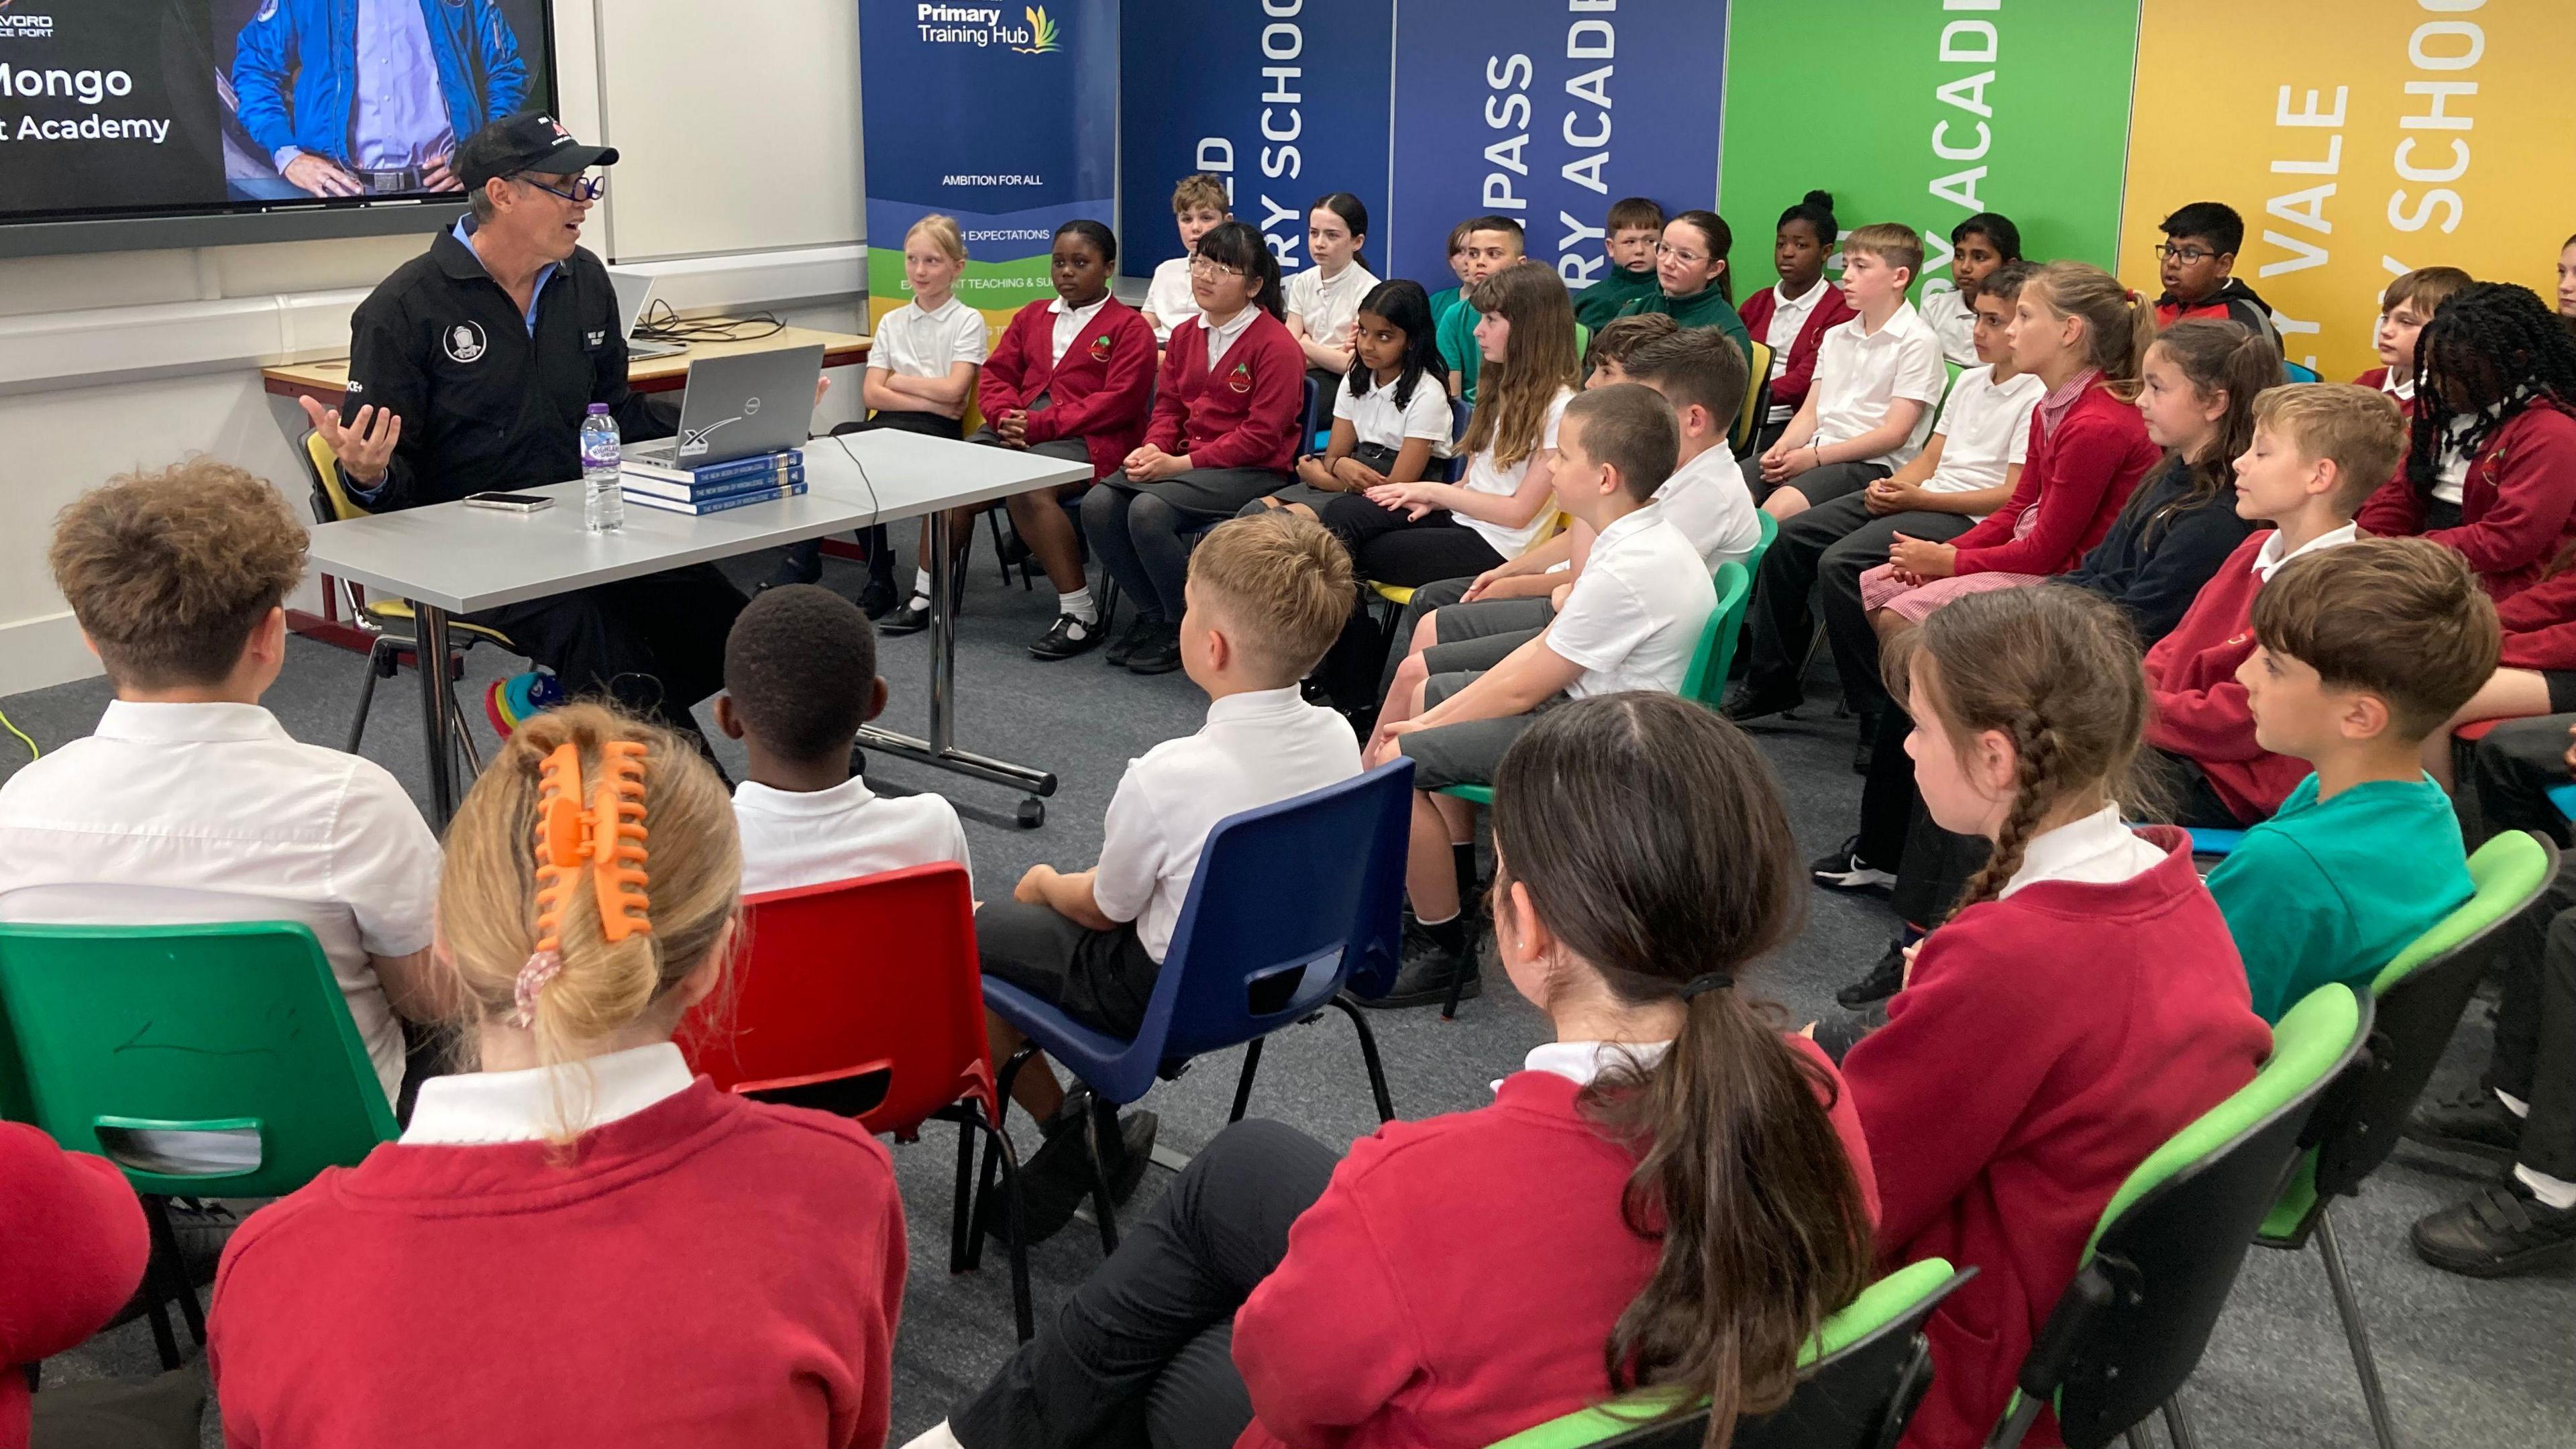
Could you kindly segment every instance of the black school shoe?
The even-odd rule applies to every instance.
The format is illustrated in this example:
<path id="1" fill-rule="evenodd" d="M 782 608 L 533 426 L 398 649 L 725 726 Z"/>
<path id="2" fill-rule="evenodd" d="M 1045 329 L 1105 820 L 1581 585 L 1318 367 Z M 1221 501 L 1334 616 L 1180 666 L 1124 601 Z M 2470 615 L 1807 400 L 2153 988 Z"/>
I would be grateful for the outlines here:
<path id="1" fill-rule="evenodd" d="M 871 621 L 881 620 L 896 608 L 898 600 L 892 580 L 872 578 L 863 587 L 856 601 L 861 610 Z"/>
<path id="2" fill-rule="evenodd" d="M 1904 941 L 1892 941 L 1885 953 L 1862 978 L 1839 989 L 1836 994 L 1837 1002 L 1847 1010 L 1857 1011 L 1895 995 L 1903 987 L 1905 970 Z"/>
<path id="3" fill-rule="evenodd" d="M 2421 1218 L 2409 1235 L 2417 1255 L 2434 1267 L 2466 1276 L 2488 1278 L 2520 1275 L 2576 1261 L 2576 1209 L 2553 1208 L 2541 1202 L 2517 1179 L 2483 1189 L 2463 1202 Z"/>
<path id="4" fill-rule="evenodd" d="M 927 601 L 917 597 L 908 600 L 899 608 L 885 615 L 876 622 L 880 635 L 908 635 L 924 631 L 930 624 L 930 611 Z"/>
<path id="5" fill-rule="evenodd" d="M 1178 625 L 1167 622 L 1157 622 L 1151 638 L 1128 656 L 1126 666 L 1132 674 L 1155 675 L 1168 673 L 1181 668 L 1182 660 Z"/>
<path id="6" fill-rule="evenodd" d="M 1042 1127 L 1046 1141 L 1020 1168 L 1021 1219 L 1028 1243 L 1041 1242 L 1062 1229 L 1092 1196 L 1093 1184 L 1081 1123 L 1083 1113 L 1091 1110 L 1092 1097 L 1087 1089 L 1077 1089 Z M 1118 1132 L 1101 1143 L 1113 1202 L 1123 1204 L 1141 1182 L 1160 1126 L 1157 1115 L 1148 1111 L 1135 1111 L 1119 1119 Z M 998 1191 L 987 1199 L 983 1228 L 989 1235 L 1008 1241 L 1008 1195 Z"/>
<path id="7" fill-rule="evenodd" d="M 1159 621 L 1139 617 L 1132 619 L 1125 631 L 1103 651 L 1104 664 L 1114 667 L 1123 667 L 1138 649 L 1149 643 L 1154 637 Z"/>
<path id="8" fill-rule="evenodd" d="M 1028 646 L 1028 653 L 1034 658 L 1050 661 L 1072 658 L 1100 646 L 1105 639 L 1098 621 L 1085 621 L 1069 613 L 1060 613 L 1046 634 Z"/>
<path id="9" fill-rule="evenodd" d="M 1803 703 L 1803 690 L 1794 683 L 1778 688 L 1758 689 L 1748 681 L 1736 686 L 1725 695 L 1721 708 L 1722 715 L 1730 721 L 1739 723 L 1788 712 Z"/>
<path id="10" fill-rule="evenodd" d="M 1859 836 L 1848 838 L 1838 850 L 1811 862 L 1810 871 L 1814 883 L 1825 888 L 1847 892 L 1880 891 L 1892 888 L 1896 880 L 1896 875 L 1867 864 L 1857 853 Z"/>
<path id="11" fill-rule="evenodd" d="M 2439 1149 L 2510 1160 L 2520 1147 L 2523 1124 L 2490 1089 L 2480 1088 L 2449 1101 L 2421 1105 L 2410 1115 L 2401 1132 L 2405 1138 Z"/>
<path id="12" fill-rule="evenodd" d="M 1475 960 L 1476 940 L 1473 932 L 1466 933 L 1464 948 L 1455 951 L 1436 939 L 1408 914 L 1405 920 L 1401 966 L 1386 995 L 1358 1001 L 1361 1006 L 1377 1009 L 1401 1009 L 1446 1003 L 1452 981 L 1462 969 L 1467 973 L 1459 994 L 1461 1002 L 1481 996 L 1481 976 Z"/>

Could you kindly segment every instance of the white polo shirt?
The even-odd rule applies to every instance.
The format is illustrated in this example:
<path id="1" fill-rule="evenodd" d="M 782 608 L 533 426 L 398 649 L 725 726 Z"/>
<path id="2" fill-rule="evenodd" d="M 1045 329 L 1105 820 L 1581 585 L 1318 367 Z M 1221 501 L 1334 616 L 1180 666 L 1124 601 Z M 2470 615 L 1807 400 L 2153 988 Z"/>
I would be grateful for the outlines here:
<path id="1" fill-rule="evenodd" d="M 2156 867 L 2167 858 L 2165 850 L 2140 836 L 2123 821 L 2117 804 L 2030 838 L 2020 867 L 1999 893 L 2004 898 L 2024 888 L 2045 881 L 2108 885 L 2123 883 Z"/>
<path id="2" fill-rule="evenodd" d="M 1998 386 L 1990 364 L 1963 371 L 1943 406 L 1939 426 L 1944 442 L 1937 470 L 1922 486 L 1926 492 L 1950 493 L 1974 491 L 2000 485 L 2010 465 L 2025 462 L 2033 412 L 2046 393 L 2046 386 L 2035 373 L 2017 373 Z"/>
<path id="3" fill-rule="evenodd" d="M 862 778 L 854 777 L 838 786 L 816 792 L 786 792 L 747 779 L 736 787 L 734 803 L 741 844 L 744 894 L 752 894 L 837 881 L 946 860 L 969 864 L 967 842 L 953 804 L 935 793 L 881 799 L 873 794 Z"/>
<path id="4" fill-rule="evenodd" d="M 1099 313 L 1110 299 L 1105 293 L 1101 298 L 1090 304 L 1078 308 L 1069 306 L 1061 295 L 1050 302 L 1050 311 L 1054 316 L 1050 341 L 1052 362 L 1060 363 L 1071 344 Z"/>
<path id="5" fill-rule="evenodd" d="M 1743 563 L 1760 541 L 1760 528 L 1756 510 L 1736 459 L 1721 437 L 1699 455 L 1683 463 L 1652 496 L 1668 522 L 1679 529 L 1701 556 L 1706 572 L 1713 574 L 1723 561 Z"/>
<path id="6" fill-rule="evenodd" d="M 1190 281 L 1190 255 L 1185 254 L 1161 262 L 1152 274 L 1143 308 L 1151 314 L 1158 345 L 1167 344 L 1173 326 L 1199 315 Z"/>
<path id="7" fill-rule="evenodd" d="M 389 1102 L 398 1094 L 405 1042 L 369 958 L 406 956 L 431 944 L 441 848 L 412 800 L 385 769 L 364 758 L 293 740 L 265 708 L 247 704 L 115 703 L 109 704 L 95 731 L 23 767 L 0 788 L 0 920 L 60 924 L 162 925 L 285 920 L 311 927 L 331 966 Z"/>
<path id="8" fill-rule="evenodd" d="M 1820 276 L 1803 297 L 1792 299 L 1787 295 L 1784 284 L 1774 284 L 1774 309 L 1763 341 L 1773 350 L 1767 377 L 1775 382 L 1787 366 L 1789 351 L 1806 322 L 1832 285 Z M 1775 402 L 1768 411 L 1767 422 L 1783 423 L 1793 417 L 1796 408 Z"/>
<path id="9" fill-rule="evenodd" d="M 1211 374 L 1215 373 L 1221 360 L 1233 343 L 1249 329 L 1261 309 L 1257 303 L 1246 305 L 1222 325 L 1211 325 L 1204 313 L 1193 314 L 1199 325 L 1207 334 L 1207 368 Z"/>
<path id="10" fill-rule="evenodd" d="M 439 1076 L 423 1082 L 401 1144 L 416 1146 L 473 1146 L 548 1140 L 566 1127 L 587 1131 L 633 1115 L 690 1089 L 696 1078 L 679 1049 L 666 1040 L 545 1067 L 502 1071 L 471 1071 Z"/>
<path id="11" fill-rule="evenodd" d="M 1566 690 L 1574 699 L 1633 689 L 1677 693 L 1716 603 L 1714 587 L 1698 552 L 1657 502 L 1649 502 L 1602 529 L 1561 610 L 1545 632 L 1548 648 L 1584 671 Z"/>
<path id="12" fill-rule="evenodd" d="M 1332 417 L 1352 423 L 1357 442 L 1400 451 L 1406 439 L 1421 438 L 1432 442 L 1431 456 L 1442 460 L 1453 456 L 1452 428 L 1454 420 L 1445 378 L 1426 370 L 1417 380 L 1407 404 L 1399 409 L 1394 401 L 1397 385 L 1372 383 L 1367 391 L 1354 397 L 1346 380 L 1333 388 Z"/>
<path id="13" fill-rule="evenodd" d="M 1917 311 L 1939 340 L 1945 359 L 1966 367 L 1978 364 L 1973 339 L 1974 309 L 1953 285 L 1935 286 L 1927 282 Z"/>
<path id="14" fill-rule="evenodd" d="M 1821 341 L 1810 395 L 1816 403 L 1816 442 L 1829 444 L 1857 437 L 1881 425 L 1894 399 L 1921 401 L 1923 409 L 1910 433 L 1897 446 L 1863 461 L 1899 468 L 1921 450 L 1948 380 L 1939 340 L 1910 304 L 1902 303 L 1876 333 L 1864 334 L 1859 316 L 1827 329 Z"/>
<path id="15" fill-rule="evenodd" d="M 1563 413 L 1576 394 L 1571 388 L 1561 388 L 1546 410 L 1540 448 L 1507 469 L 1497 466 L 1491 451 L 1471 454 L 1460 486 L 1469 491 L 1507 496 L 1518 492 L 1535 452 L 1557 448 Z M 1543 506 L 1527 524 L 1515 529 L 1456 513 L 1455 520 L 1478 533 L 1505 561 L 1518 556 L 1548 519 L 1548 509 Z"/>
<path id="16" fill-rule="evenodd" d="M 1327 279 L 1314 267 L 1291 274 L 1283 288 L 1285 311 L 1303 318 L 1309 337 L 1322 346 L 1346 346 L 1361 302 L 1380 280 L 1355 261 L 1347 264 L 1339 275 Z"/>
<path id="17" fill-rule="evenodd" d="M 2348 523 L 2335 529 L 2329 530 L 2294 550 L 2284 550 L 2281 535 L 2277 528 L 2270 532 L 2250 563 L 2251 570 L 2266 584 L 2292 559 L 2314 552 L 2354 542 L 2360 537 L 2357 524 Z"/>
<path id="18" fill-rule="evenodd" d="M 964 362 L 980 366 L 986 359 L 986 323 L 981 313 L 952 296 L 938 308 L 924 311 L 918 299 L 890 312 L 877 322 L 868 367 L 919 378 L 946 378 L 955 363 Z"/>
<path id="19" fill-rule="evenodd" d="M 1108 808 L 1094 886 L 1095 903 L 1111 921 L 1135 921 L 1140 944 L 1156 962 L 1163 960 L 1210 830 L 1226 817 L 1347 780 L 1361 771 L 1358 743 L 1347 721 L 1332 710 L 1304 703 L 1296 686 L 1227 696 L 1211 702 L 1203 729 L 1192 735 L 1164 742 L 1131 761 Z"/>

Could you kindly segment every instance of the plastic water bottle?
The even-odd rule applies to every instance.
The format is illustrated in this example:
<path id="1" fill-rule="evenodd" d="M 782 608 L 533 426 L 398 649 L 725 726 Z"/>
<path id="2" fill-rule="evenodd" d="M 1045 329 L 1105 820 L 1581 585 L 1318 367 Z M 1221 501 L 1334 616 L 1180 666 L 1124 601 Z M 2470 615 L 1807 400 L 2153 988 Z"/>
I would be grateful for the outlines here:
<path id="1" fill-rule="evenodd" d="M 582 465 L 585 484 L 585 525 L 592 532 L 614 531 L 622 527 L 624 513 L 620 479 L 620 434 L 606 403 L 590 403 L 580 431 Z"/>

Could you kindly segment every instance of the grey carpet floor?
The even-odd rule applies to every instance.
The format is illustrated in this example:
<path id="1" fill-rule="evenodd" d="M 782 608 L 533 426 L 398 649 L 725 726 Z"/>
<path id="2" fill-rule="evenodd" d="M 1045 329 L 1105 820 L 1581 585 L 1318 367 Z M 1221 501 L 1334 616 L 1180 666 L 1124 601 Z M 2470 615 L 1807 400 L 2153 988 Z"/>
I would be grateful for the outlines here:
<path id="1" fill-rule="evenodd" d="M 2447 1276 L 2418 1263 L 2404 1243 L 2408 1223 L 2471 1189 L 2469 1170 L 2403 1150 L 2338 1216 L 2401 1437 L 2410 1445 L 2576 1446 L 2576 1273 L 2483 1283 Z M 1010 825 L 1015 793 L 891 760 L 870 767 L 880 788 L 944 789 L 964 810 L 981 894 L 1005 890 L 1032 862 L 1087 867 L 1099 846 L 1101 817 L 1128 757 L 1199 725 L 1204 702 L 1182 674 L 1143 679 L 1103 667 L 1095 657 L 1041 665 L 1022 651 L 1054 614 L 1050 592 L 998 584 L 986 539 L 973 562 L 958 651 L 961 745 L 1054 770 L 1063 782 L 1039 831 Z M 2254 1252 L 2186 1396 L 2206 1443 L 2309 1449 L 2370 1444 L 2347 1348 L 2316 1255 Z M 1002 1364 L 1012 1344 L 1007 1273 L 994 1253 L 980 1273 L 951 1277 L 945 1264 L 953 1155 L 947 1130 L 894 1152 L 915 1245 L 895 1363 L 894 1443 L 925 1429 Z M 1472 1107 L 1547 1034 L 1540 1014 L 1505 991 L 1490 990 L 1446 1025 L 1431 1011 L 1374 1014 L 1398 1113 L 1412 1118 Z M 1374 1127 L 1355 1038 L 1338 1016 L 1282 1034 L 1266 1053 L 1251 1109 L 1340 1144 Z M 1794 1024 L 1833 1012 L 1832 991 L 1874 960 L 1895 926 L 1884 902 L 1815 893 L 1804 933 L 1765 964 L 1759 979 Z M 1855 817 L 1860 783 L 1849 769 L 1854 727 L 1820 704 L 1758 729 L 1809 855 L 1841 841 Z M 298 738 L 341 742 L 363 668 L 356 656 L 298 638 L 269 704 Z M 1186 1155 L 1224 1124 L 1240 1054 L 1227 1053 L 1156 1089 L 1144 1104 L 1162 1116 L 1161 1143 Z M 381 690 L 363 747 L 425 798 L 416 692 L 409 675 Z M 0 708 L 47 747 L 89 731 L 110 692 L 100 680 L 0 699 Z M 148 1331 L 137 1321 L 47 1364 L 47 1382 L 147 1372 L 155 1365 Z M 1098 1240 L 1079 1222 L 1032 1253 L 1041 1320 L 1100 1260 Z M 888 724 L 916 733 L 923 727 L 929 653 L 926 637 L 885 640 L 880 667 L 893 689 Z M 2484 1059 L 2484 1006 L 2477 1007 L 2434 1086 L 2439 1093 L 2468 1080 Z M 474 679 L 485 682 L 520 666 L 488 648 L 472 655 Z M 746 586 L 766 575 L 769 559 L 755 555 L 732 566 Z M 855 593 L 858 571 L 835 561 L 826 581 Z M 1170 1178 L 1157 1168 L 1128 1212 L 1139 1211 Z M 204 1443 L 222 1442 L 210 1411 Z"/>

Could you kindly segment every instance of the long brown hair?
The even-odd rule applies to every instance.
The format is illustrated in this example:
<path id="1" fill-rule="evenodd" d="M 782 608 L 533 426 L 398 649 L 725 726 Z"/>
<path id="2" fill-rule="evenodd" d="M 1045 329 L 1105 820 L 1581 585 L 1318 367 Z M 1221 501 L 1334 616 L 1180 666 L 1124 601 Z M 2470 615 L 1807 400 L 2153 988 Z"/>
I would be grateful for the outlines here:
<path id="1" fill-rule="evenodd" d="M 2161 506 L 2145 523 L 2150 535 L 2174 518 L 2204 506 L 2234 488 L 2234 460 L 2251 447 L 2255 398 L 2268 388 L 2280 385 L 2280 359 L 2271 342 L 2233 321 L 2203 318 L 2178 321 L 2151 344 L 2150 353 L 2161 349 L 2203 402 L 2220 397 L 2226 403 L 2201 458 L 2191 459 L 2169 449 L 2163 467 L 2187 469 L 2190 481 L 2185 493 Z M 2140 489 L 2131 496 L 2142 499 L 2147 490 Z"/>
<path id="2" fill-rule="evenodd" d="M 1506 753 L 1495 776 L 1496 899 L 1521 886 L 1539 920 L 1628 1006 L 1681 1000 L 1684 1021 L 1673 1043 L 1652 1066 L 1614 1065 L 1583 1092 L 1582 1108 L 1603 1131 L 1640 1153 L 1622 1202 L 1629 1228 L 1662 1244 L 1656 1270 L 1619 1319 L 1603 1351 L 1613 1387 L 1671 1386 L 1682 1391 L 1675 1415 L 1710 1404 L 1709 1446 L 1727 1446 L 1738 1416 L 1776 1410 L 1794 1389 L 1799 1355 L 1823 1320 L 1858 1296 L 1872 1276 L 1872 1233 L 1856 1177 L 1827 1112 L 1830 1074 L 1783 1041 L 1777 1012 L 1736 984 L 1712 986 L 1713 975 L 1738 976 L 1799 927 L 1804 897 L 1785 811 L 1762 755 L 1734 725 L 1665 693 L 1627 692 L 1581 701 L 1544 714 Z"/>
<path id="3" fill-rule="evenodd" d="M 1536 453 L 1543 443 L 1548 410 L 1559 392 L 1577 388 L 1581 374 L 1575 342 L 1575 322 L 1568 291 L 1552 266 L 1524 259 L 1496 272 L 1470 290 L 1465 302 L 1481 313 L 1501 315 L 1510 325 L 1504 359 L 1481 369 L 1475 407 L 1461 446 L 1468 453 L 1491 452 L 1498 467 L 1509 468 Z"/>
<path id="4" fill-rule="evenodd" d="M 2014 744 L 2017 769 L 2011 803 L 1986 864 L 1967 884 L 1953 913 L 1996 897 L 2017 871 L 2041 820 L 2063 803 L 2096 795 L 2103 802 L 2140 799 L 2133 772 L 2149 703 L 2138 640 L 2118 608 L 2098 595 L 2064 584 L 2043 584 L 1963 596 L 1932 612 L 1920 627 L 1892 640 L 1885 659 L 1886 684 L 1898 699 L 1907 698 L 1909 681 L 1918 685 L 1966 763 L 1971 742 L 1987 731 L 2000 731 Z"/>
<path id="5" fill-rule="evenodd" d="M 2106 382 L 2134 383 L 2147 348 L 2158 338 L 2153 300 L 2131 290 L 2106 271 L 2081 261 L 2059 260 L 2041 267 L 2024 286 L 2024 297 L 2059 316 L 2080 318 L 2086 325 L 2087 362 L 2100 370 Z"/>

